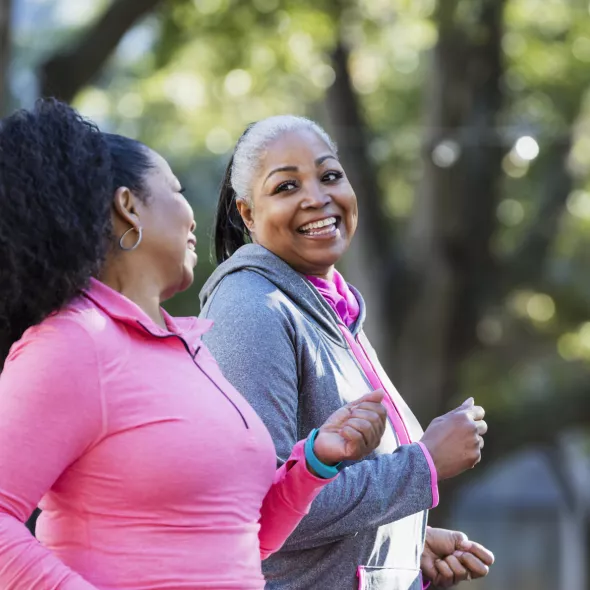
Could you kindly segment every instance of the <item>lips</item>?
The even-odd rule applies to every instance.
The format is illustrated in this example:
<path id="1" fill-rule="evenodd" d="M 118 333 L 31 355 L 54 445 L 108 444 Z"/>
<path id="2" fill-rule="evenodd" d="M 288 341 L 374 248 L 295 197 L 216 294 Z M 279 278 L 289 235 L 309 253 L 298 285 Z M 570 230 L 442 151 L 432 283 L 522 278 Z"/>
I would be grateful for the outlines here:
<path id="1" fill-rule="evenodd" d="M 196 248 L 197 239 L 193 236 L 194 237 L 189 238 L 187 242 L 187 249 L 188 249 L 194 252 Z"/>
<path id="2" fill-rule="evenodd" d="M 299 227 L 297 231 L 305 235 L 317 235 L 328 234 L 335 231 L 338 227 L 340 222 L 340 218 L 336 216 L 332 216 L 326 217 L 317 220 L 311 221 Z"/>

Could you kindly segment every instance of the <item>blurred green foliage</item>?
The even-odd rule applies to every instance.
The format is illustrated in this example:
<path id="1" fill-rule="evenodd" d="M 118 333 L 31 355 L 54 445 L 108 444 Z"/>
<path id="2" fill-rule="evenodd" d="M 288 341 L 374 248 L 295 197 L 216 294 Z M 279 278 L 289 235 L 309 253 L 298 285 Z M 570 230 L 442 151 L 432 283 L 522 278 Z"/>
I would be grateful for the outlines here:
<path id="1" fill-rule="evenodd" d="M 364 0 L 333 2 L 326 0 L 171 0 L 129 33 L 96 82 L 79 94 L 74 104 L 103 127 L 138 138 L 167 157 L 184 184 L 197 214 L 200 262 L 194 287 L 167 305 L 174 314 L 198 314 L 198 289 L 210 272 L 210 235 L 218 185 L 233 145 L 249 122 L 277 113 L 304 113 L 328 124 L 323 99 L 335 76 L 329 57 L 341 25 L 345 41 L 351 49 L 350 72 L 370 134 L 370 156 L 376 168 L 383 201 L 391 222 L 401 232 L 412 211 L 415 189 L 422 173 L 424 97 L 432 72 L 431 51 L 437 41 L 436 0 Z M 488 405 L 509 408 L 515 401 L 553 395 L 588 375 L 590 356 L 590 107 L 590 5 L 587 0 L 510 0 L 506 7 L 503 46 L 506 74 L 502 82 L 505 98 L 500 137 L 506 152 L 503 163 L 502 196 L 496 212 L 499 224 L 492 246 L 498 261 L 514 252 L 536 218 L 545 188 L 556 173 L 552 149 L 561 142 L 571 142 L 567 170 L 574 182 L 542 270 L 534 281 L 525 278 L 499 305 L 489 309 L 477 328 L 482 347 L 463 363 L 460 393 L 477 394 Z M 84 23 L 56 27 L 47 35 L 23 31 L 18 40 L 17 63 L 32 66 L 60 43 L 65 43 Z M 452 0 L 458 7 L 457 17 L 470 24 L 475 6 L 470 0 Z M 485 43 L 485 31 L 468 28 L 475 41 Z M 106 3 L 95 0 L 97 10 L 87 12 L 89 21 Z"/>

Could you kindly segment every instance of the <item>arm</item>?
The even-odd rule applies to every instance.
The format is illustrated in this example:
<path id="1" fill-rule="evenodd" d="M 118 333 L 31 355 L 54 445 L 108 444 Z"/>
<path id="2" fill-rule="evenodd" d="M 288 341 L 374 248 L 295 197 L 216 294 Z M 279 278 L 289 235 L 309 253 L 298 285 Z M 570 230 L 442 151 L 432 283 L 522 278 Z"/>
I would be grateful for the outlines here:
<path id="1" fill-rule="evenodd" d="M 4 590 L 97 590 L 75 573 L 30 535 L 24 524 L 42 497 L 60 476 L 96 439 L 102 431 L 102 411 L 94 346 L 83 329 L 70 321 L 55 319 L 48 324 L 43 324 L 13 347 L 0 378 L 0 587 Z"/>
<path id="2" fill-rule="evenodd" d="M 215 321 L 214 327 L 204 338 L 226 377 L 246 398 L 262 418 L 270 432 L 276 447 L 279 464 L 285 462 L 297 440 L 298 390 L 298 376 L 294 332 L 289 319 L 281 308 L 269 298 L 265 302 L 258 297 L 250 297 L 230 275 L 222 283 L 205 310 L 207 317 Z M 325 486 L 298 527 L 284 546 L 290 550 L 303 549 L 324 545 L 364 529 L 375 528 L 431 507 L 433 503 L 430 468 L 423 452 L 417 443 L 400 447 L 396 452 L 354 464 L 342 471 L 339 477 Z"/>
<path id="3" fill-rule="evenodd" d="M 300 441 L 295 446 L 287 462 L 278 469 L 272 486 L 264 499 L 261 511 L 259 538 L 260 542 L 261 558 L 264 559 L 278 550 L 308 512 L 313 501 L 318 494 L 327 483 L 332 480 L 321 479 L 310 473 L 307 468 L 303 448 L 305 441 Z"/>
<path id="4" fill-rule="evenodd" d="M 318 475 L 310 466 L 321 471 L 328 465 L 334 465 L 342 461 L 353 460 L 366 456 L 377 447 L 385 430 L 387 412 L 382 403 L 384 392 L 380 390 L 365 395 L 335 411 L 322 425 L 317 431 L 313 431 L 307 439 L 296 444 L 290 457 L 277 472 L 273 483 L 263 503 L 260 522 L 261 528 L 259 535 L 262 559 L 279 549 L 301 520 L 309 511 L 311 503 L 323 487 L 338 475 L 337 469 Z"/>

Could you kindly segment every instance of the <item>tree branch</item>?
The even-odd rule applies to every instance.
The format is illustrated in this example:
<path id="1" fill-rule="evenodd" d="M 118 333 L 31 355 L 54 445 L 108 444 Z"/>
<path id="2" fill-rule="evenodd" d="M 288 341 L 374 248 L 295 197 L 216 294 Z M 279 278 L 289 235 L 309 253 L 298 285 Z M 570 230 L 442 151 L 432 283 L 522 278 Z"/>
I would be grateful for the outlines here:
<path id="1" fill-rule="evenodd" d="M 3 114 L 7 104 L 8 86 L 7 76 L 10 61 L 11 31 L 12 0 L 0 0 L 0 115 Z"/>
<path id="2" fill-rule="evenodd" d="M 40 74 L 42 96 L 54 96 L 68 102 L 74 98 L 77 92 L 95 77 L 127 31 L 140 19 L 156 8 L 164 0 L 114 0 L 110 6 L 101 17 L 79 40 L 58 53 L 42 64 Z"/>

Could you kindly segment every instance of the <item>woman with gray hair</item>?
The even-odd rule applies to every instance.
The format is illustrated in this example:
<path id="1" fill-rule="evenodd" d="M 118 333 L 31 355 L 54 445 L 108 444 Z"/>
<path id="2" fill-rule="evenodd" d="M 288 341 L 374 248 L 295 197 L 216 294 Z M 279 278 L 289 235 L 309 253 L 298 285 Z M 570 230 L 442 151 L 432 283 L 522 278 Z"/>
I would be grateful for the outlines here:
<path id="1" fill-rule="evenodd" d="M 214 320 L 214 328 L 204 337 L 229 381 L 241 391 L 262 418 L 274 439 L 279 466 L 285 462 L 294 443 L 340 406 L 373 389 L 384 389 L 389 421 L 386 432 L 377 450 L 362 461 L 349 461 L 339 466 L 340 477 L 326 486 L 311 509 L 280 552 L 266 560 L 264 568 L 268 588 L 284 590 L 332 589 L 417 590 L 430 582 L 445 587 L 486 574 L 494 556 L 462 533 L 426 527 L 427 511 L 438 504 L 438 480 L 453 477 L 479 463 L 485 431 L 484 410 L 470 399 L 457 409 L 433 421 L 425 433 L 385 373 L 362 330 L 366 310 L 362 296 L 334 269 L 355 234 L 358 214 L 356 196 L 339 161 L 336 146 L 324 130 L 309 119 L 281 115 L 250 125 L 239 141 L 227 169 L 220 196 L 215 231 L 216 254 L 220 265 L 201 291 L 202 316 Z"/>

